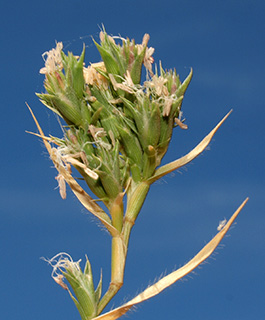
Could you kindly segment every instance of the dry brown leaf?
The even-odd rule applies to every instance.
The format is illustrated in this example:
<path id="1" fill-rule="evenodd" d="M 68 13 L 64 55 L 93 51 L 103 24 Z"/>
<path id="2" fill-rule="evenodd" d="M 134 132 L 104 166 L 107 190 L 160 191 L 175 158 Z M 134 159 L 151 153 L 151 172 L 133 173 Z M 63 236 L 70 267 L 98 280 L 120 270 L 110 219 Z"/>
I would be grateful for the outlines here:
<path id="1" fill-rule="evenodd" d="M 194 159 L 201 153 L 203 152 L 208 145 L 215 134 L 220 127 L 230 114 L 231 114 L 232 110 L 216 125 L 216 126 L 198 145 L 187 154 L 184 156 L 159 168 L 155 171 L 154 175 L 147 180 L 150 184 L 156 181 L 167 174 L 185 165 L 190 162 Z"/>
<path id="2" fill-rule="evenodd" d="M 134 306 L 151 298 L 158 294 L 165 289 L 180 279 L 188 274 L 193 270 L 211 255 L 225 235 L 240 212 L 245 205 L 249 198 L 246 198 L 220 232 L 218 232 L 214 238 L 206 245 L 203 248 L 197 255 L 186 264 L 182 267 L 168 275 L 164 277 L 153 285 L 148 288 L 138 295 L 133 299 L 127 303 L 111 311 L 92 319 L 94 320 L 115 320 L 123 315 Z"/>

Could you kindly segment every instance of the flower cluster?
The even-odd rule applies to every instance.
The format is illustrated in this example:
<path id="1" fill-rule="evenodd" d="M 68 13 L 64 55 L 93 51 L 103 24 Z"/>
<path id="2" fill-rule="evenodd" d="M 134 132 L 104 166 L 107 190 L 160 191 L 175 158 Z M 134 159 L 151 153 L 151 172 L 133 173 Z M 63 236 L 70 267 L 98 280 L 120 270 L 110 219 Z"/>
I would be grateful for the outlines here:
<path id="1" fill-rule="evenodd" d="M 192 71 L 182 84 L 175 70 L 164 71 L 161 64 L 153 73 L 152 66 L 154 49 L 147 47 L 149 35 L 145 34 L 141 44 L 135 44 L 134 40 L 119 38 L 117 42 L 104 32 L 100 32 L 100 44 L 95 43 L 103 61 L 84 67 L 85 47 L 79 58 L 70 53 L 66 55 L 62 50 L 62 43 L 57 43 L 57 48 L 45 53 L 46 59 L 45 67 L 40 72 L 45 74 L 45 83 L 46 93 L 38 94 L 43 104 L 63 118 L 67 124 L 64 139 L 56 139 L 58 145 L 58 153 L 65 164 L 69 163 L 77 169 L 85 180 L 92 192 L 109 207 L 121 192 L 125 191 L 129 183 L 137 184 L 151 177 L 167 150 L 174 127 L 182 124 L 179 118 L 183 96 L 192 77 Z M 146 70 L 146 81 L 141 84 L 143 65 Z"/>

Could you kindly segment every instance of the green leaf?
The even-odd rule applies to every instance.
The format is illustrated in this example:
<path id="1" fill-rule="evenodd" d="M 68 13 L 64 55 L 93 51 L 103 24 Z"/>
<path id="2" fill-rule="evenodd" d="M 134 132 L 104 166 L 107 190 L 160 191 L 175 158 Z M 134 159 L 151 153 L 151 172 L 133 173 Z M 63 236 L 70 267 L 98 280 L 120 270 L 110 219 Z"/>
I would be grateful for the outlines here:
<path id="1" fill-rule="evenodd" d="M 95 44 L 104 62 L 107 72 L 114 75 L 119 75 L 119 66 L 117 62 L 109 52 L 103 48 L 97 43 L 94 41 Z"/>
<path id="2" fill-rule="evenodd" d="M 78 61 L 74 63 L 73 68 L 72 66 L 73 83 L 73 87 L 75 91 L 77 96 L 79 99 L 83 98 L 84 84 L 83 67 L 85 52 L 85 45 Z"/>
<path id="3" fill-rule="evenodd" d="M 100 178 L 105 191 L 110 199 L 115 199 L 117 196 L 121 191 L 121 187 L 118 182 L 117 179 L 117 177 L 111 174 L 102 170 L 96 170 L 96 171 Z"/>
<path id="4" fill-rule="evenodd" d="M 94 299 L 94 291 L 93 293 L 88 291 L 88 288 L 85 287 L 85 281 L 83 281 L 82 277 L 84 277 L 84 274 L 80 275 L 82 274 L 77 275 L 72 273 L 67 268 L 65 273 L 64 271 L 63 274 L 69 283 L 75 295 L 75 299 L 79 302 L 76 305 L 83 315 L 85 315 L 85 319 L 92 319 L 90 318 L 96 315 L 96 307 Z M 82 273 L 81 269 L 79 273 Z"/>
<path id="5" fill-rule="evenodd" d="M 132 69 L 130 73 L 132 79 L 134 84 L 140 84 L 141 78 L 142 67 L 145 54 L 146 50 L 146 48 L 144 48 L 140 54 L 135 57 L 135 60 L 134 60 Z"/>
<path id="6" fill-rule="evenodd" d="M 127 156 L 131 159 L 132 163 L 136 164 L 141 167 L 142 159 L 142 149 L 138 140 L 136 136 L 127 128 L 125 128 L 119 127 L 118 129 L 121 136 L 121 147 L 123 147 Z"/>
<path id="7" fill-rule="evenodd" d="M 189 74 L 182 84 L 181 84 L 179 88 L 178 86 L 177 93 L 176 91 L 178 97 L 183 96 L 185 92 L 187 89 L 188 85 L 189 85 L 192 78 L 193 73 L 193 69 L 191 67 L 191 70 Z"/>
<path id="8" fill-rule="evenodd" d="M 96 291 L 95 289 L 95 300 L 98 305 L 99 302 L 101 297 L 102 291 L 102 273 L 101 271 L 100 278 Z"/>
<path id="9" fill-rule="evenodd" d="M 149 119 L 148 123 L 147 138 L 147 144 L 152 146 L 156 146 L 158 143 L 160 138 L 161 130 L 161 117 L 159 107 L 154 101 L 152 104 L 152 110 Z"/>

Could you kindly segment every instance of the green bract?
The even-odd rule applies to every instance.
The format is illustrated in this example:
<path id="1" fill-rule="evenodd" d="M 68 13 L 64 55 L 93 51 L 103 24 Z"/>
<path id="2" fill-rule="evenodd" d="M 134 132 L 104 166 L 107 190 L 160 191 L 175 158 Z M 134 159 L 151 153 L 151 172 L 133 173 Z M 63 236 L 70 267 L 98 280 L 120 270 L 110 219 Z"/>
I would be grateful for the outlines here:
<path id="1" fill-rule="evenodd" d="M 102 284 L 102 280 L 101 278 L 96 290 L 95 291 L 94 286 L 92 273 L 91 266 L 89 261 L 87 258 L 85 268 L 83 273 L 78 263 L 69 262 L 65 267 L 65 271 L 61 273 L 65 276 L 65 277 L 69 283 L 75 295 L 75 298 L 71 293 L 71 296 L 81 316 L 82 320 L 87 320 L 91 319 L 97 315 L 97 307 L 101 296 Z"/>

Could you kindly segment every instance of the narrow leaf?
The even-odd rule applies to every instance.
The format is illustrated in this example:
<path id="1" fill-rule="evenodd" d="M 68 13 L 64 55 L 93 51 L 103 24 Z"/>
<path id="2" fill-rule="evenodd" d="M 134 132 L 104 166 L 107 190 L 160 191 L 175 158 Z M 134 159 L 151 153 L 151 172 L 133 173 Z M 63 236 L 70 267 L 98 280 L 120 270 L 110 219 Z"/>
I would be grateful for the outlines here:
<path id="1" fill-rule="evenodd" d="M 161 167 L 156 170 L 154 175 L 147 180 L 147 182 L 151 184 L 167 174 L 185 165 L 190 162 L 194 159 L 201 153 L 203 152 L 208 145 L 215 134 L 220 127 L 230 114 L 233 111 L 231 110 L 217 125 L 196 147 L 187 154 L 184 156 L 176 160 Z"/>
<path id="2" fill-rule="evenodd" d="M 206 245 L 203 248 L 197 255 L 186 264 L 182 267 L 168 275 L 164 277 L 153 285 L 145 290 L 127 303 L 113 310 L 95 318 L 92 320 L 115 320 L 119 318 L 123 315 L 134 306 L 151 298 L 155 296 L 168 287 L 191 272 L 192 271 L 211 255 L 225 235 L 240 212 L 245 205 L 248 200 L 247 197 L 244 201 L 235 212 L 227 223 L 221 231 Z"/>
<path id="3" fill-rule="evenodd" d="M 78 310 L 82 320 L 88 320 L 87 317 L 87 316 L 84 310 L 83 311 L 83 307 L 80 304 L 75 298 L 69 289 L 68 292 L 70 296 L 74 302 Z"/>
<path id="4" fill-rule="evenodd" d="M 101 271 L 100 279 L 97 287 L 95 291 L 95 300 L 98 305 L 98 303 L 101 297 L 102 291 L 102 273 Z"/>
<path id="5" fill-rule="evenodd" d="M 181 85 L 177 90 L 177 96 L 179 97 L 183 95 L 184 95 L 185 91 L 186 91 L 189 84 L 192 78 L 193 73 L 193 69 L 191 67 L 191 70 L 189 74 L 182 84 Z"/>

